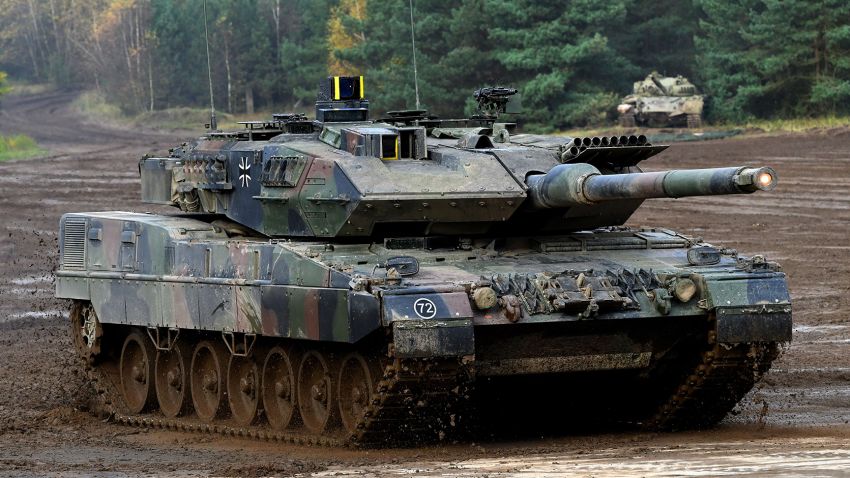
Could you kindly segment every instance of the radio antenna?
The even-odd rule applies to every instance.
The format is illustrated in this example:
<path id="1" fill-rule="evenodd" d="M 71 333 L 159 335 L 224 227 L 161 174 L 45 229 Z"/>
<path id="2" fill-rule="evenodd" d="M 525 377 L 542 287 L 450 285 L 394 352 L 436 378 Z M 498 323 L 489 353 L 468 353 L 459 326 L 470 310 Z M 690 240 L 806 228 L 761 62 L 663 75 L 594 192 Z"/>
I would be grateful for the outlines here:
<path id="1" fill-rule="evenodd" d="M 218 129 L 214 104 L 212 76 L 211 69 L 211 60 L 209 46 L 209 40 L 207 22 L 207 2 L 204 0 L 203 3 L 205 36 L 207 61 L 208 65 L 209 92 L 210 94 L 210 105 L 211 109 L 210 116 L 210 130 L 214 131 Z"/>
<path id="2" fill-rule="evenodd" d="M 413 0 L 409 0 L 410 11 L 411 33 L 412 55 L 413 64 L 414 82 L 415 90 L 416 108 L 417 110 L 421 109 L 420 105 L 420 101 L 418 83 L 418 76 L 416 58 L 415 40 L 414 21 L 413 4 Z"/>

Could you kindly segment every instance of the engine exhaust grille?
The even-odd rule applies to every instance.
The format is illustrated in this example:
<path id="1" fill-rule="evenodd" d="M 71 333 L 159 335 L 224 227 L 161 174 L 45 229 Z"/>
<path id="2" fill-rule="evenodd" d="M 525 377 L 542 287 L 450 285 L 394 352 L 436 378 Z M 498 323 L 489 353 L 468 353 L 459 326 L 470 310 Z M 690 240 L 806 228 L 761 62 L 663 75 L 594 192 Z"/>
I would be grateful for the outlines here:
<path id="1" fill-rule="evenodd" d="M 84 270 L 86 266 L 86 252 L 85 248 L 86 232 L 86 219 L 79 217 L 70 217 L 65 220 L 64 229 L 62 259 L 62 268 L 73 270 Z"/>

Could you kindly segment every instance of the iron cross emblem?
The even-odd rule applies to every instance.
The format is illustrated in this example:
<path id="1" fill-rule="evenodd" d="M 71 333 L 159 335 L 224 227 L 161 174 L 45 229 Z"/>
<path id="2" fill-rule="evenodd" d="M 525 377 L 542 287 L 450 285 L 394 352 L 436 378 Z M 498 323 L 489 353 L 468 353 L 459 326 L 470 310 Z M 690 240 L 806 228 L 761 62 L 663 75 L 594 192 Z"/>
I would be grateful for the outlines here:
<path id="1" fill-rule="evenodd" d="M 247 187 L 252 178 L 251 179 L 250 172 L 250 168 L 251 166 L 247 157 L 242 157 L 239 166 L 239 180 L 241 181 L 242 187 Z"/>

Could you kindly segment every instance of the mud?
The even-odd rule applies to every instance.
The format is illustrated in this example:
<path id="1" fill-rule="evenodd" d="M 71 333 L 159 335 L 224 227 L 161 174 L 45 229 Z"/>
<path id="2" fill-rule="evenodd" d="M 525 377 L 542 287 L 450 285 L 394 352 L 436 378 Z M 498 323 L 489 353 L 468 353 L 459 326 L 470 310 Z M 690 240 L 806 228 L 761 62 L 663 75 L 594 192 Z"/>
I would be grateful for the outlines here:
<path id="1" fill-rule="evenodd" d="M 56 225 L 62 212 L 94 210 L 157 210 L 138 202 L 137 159 L 146 152 L 162 152 L 192 134 L 127 129 L 82 121 L 68 108 L 74 93 L 58 93 L 34 97 L 5 98 L 0 113 L 0 133 L 28 133 L 51 151 L 46 158 L 0 163 L 0 368 L 0 476 L 501 476 L 570 475 L 589 476 L 760 475 L 764 474 L 838 476 L 850 471 L 850 228 L 850 128 L 795 135 L 743 136 L 721 140 L 678 144 L 645 163 L 645 169 L 692 168 L 742 164 L 774 166 L 781 180 L 777 190 L 766 195 L 649 201 L 629 223 L 635 225 L 663 225 L 749 254 L 760 253 L 782 263 L 789 276 L 794 304 L 794 341 L 761 384 L 718 429 L 699 433 L 658 434 L 632 433 L 549 436 L 524 442 L 470 443 L 402 450 L 323 449 L 163 431 L 142 431 L 110 424 L 89 411 L 93 395 L 74 359 L 65 321 L 67 304 L 51 298 L 57 255 Z"/>

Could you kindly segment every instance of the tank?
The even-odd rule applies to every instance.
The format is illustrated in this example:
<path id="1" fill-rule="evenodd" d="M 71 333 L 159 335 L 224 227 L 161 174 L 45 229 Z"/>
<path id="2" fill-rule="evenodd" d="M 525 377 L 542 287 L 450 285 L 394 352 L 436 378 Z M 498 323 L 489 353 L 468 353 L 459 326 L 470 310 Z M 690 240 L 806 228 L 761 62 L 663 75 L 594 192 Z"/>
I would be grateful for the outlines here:
<path id="1" fill-rule="evenodd" d="M 686 78 L 680 75 L 673 77 L 665 77 L 654 71 L 643 80 L 634 83 L 633 93 L 623 98 L 622 102 L 618 107 L 620 125 L 626 127 L 642 126 L 657 127 L 679 127 L 698 128 L 702 126 L 702 117 L 704 98 L 693 84 Z"/>
<path id="2" fill-rule="evenodd" d="M 760 165 L 642 173 L 640 163 L 667 148 L 637 136 L 571 138 L 517 133 L 516 124 L 500 121 L 516 90 L 500 87 L 475 92 L 483 112 L 471 118 L 441 119 L 420 111 L 397 111 L 371 121 L 362 77 L 331 77 L 321 83 L 314 121 L 297 114 L 279 114 L 232 132 L 211 131 L 160 156 L 139 161 L 143 202 L 174 207 L 175 214 L 117 212 L 65 213 L 60 222 L 60 265 L 56 273 L 56 296 L 71 300 L 70 321 L 75 345 L 109 415 L 118 423 L 325 445 L 398 446 L 499 432 L 514 418 L 530 434 L 556 423 L 560 433 L 580 418 L 659 430 L 702 428 L 717 424 L 767 371 L 783 343 L 791 339 L 791 305 L 785 276 L 778 265 L 759 255 L 749 256 L 662 228 L 623 227 L 645 199 L 755 193 L 775 188 L 776 171 Z"/>

